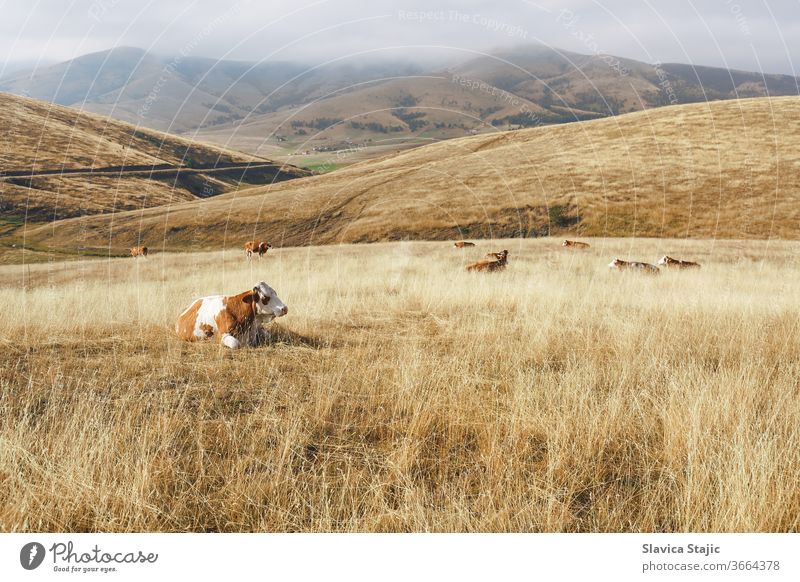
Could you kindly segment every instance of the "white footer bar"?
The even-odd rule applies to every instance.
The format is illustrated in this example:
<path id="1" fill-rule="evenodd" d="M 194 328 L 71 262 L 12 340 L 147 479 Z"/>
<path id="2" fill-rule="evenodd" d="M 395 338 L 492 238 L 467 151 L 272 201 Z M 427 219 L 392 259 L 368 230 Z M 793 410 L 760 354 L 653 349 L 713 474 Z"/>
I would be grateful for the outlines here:
<path id="1" fill-rule="evenodd" d="M 0 534 L 0 580 L 141 580 L 147 577 L 204 580 L 267 579 L 271 580 L 306 579 L 361 581 L 424 580 L 549 580 L 572 579 L 595 580 L 800 580 L 800 535 L 796 534 Z"/>

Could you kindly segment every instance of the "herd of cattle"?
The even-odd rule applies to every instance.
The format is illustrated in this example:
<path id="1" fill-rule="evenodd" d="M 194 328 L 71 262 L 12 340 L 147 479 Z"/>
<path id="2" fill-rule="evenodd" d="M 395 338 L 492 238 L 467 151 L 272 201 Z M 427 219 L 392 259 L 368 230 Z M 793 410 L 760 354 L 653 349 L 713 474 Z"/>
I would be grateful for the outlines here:
<path id="1" fill-rule="evenodd" d="M 264 342 L 267 336 L 261 325 L 288 314 L 288 308 L 280 299 L 274 289 L 262 281 L 250 290 L 231 296 L 218 295 L 205 297 L 195 300 L 179 316 L 174 330 L 182 340 L 194 341 L 216 337 L 221 345 L 234 349 L 244 346 L 256 346 Z M 670 269 L 685 269 L 700 268 L 699 263 L 675 259 L 666 255 L 656 264 L 634 261 L 626 261 L 615 258 L 608 266 L 611 270 L 632 271 L 656 275 L 660 273 L 660 266 Z M 504 270 L 508 263 L 509 250 L 487 253 L 487 259 L 470 263 L 466 267 L 467 271 L 495 272 Z M 249 260 L 256 253 L 261 259 L 272 246 L 267 242 L 249 241 L 244 245 L 245 255 Z M 578 241 L 564 240 L 561 246 L 578 250 L 590 249 L 590 244 Z M 145 246 L 136 246 L 129 249 L 132 257 L 147 257 L 149 249 Z M 459 241 L 453 245 L 460 249 L 475 247 L 475 242 Z"/>
<path id="2" fill-rule="evenodd" d="M 700 263 L 675 259 L 665 254 L 656 264 L 634 261 L 626 261 L 616 258 L 607 266 L 613 270 L 625 270 L 638 271 L 643 273 L 656 275 L 660 273 L 660 266 L 670 269 L 685 269 L 700 268 Z M 508 261 L 508 249 L 498 252 L 491 252 L 485 255 L 491 259 L 474 262 L 467 265 L 466 270 L 471 271 L 482 271 L 493 272 L 505 269 Z M 578 241 L 564 240 L 561 246 L 569 248 L 583 250 L 591 248 L 588 243 Z M 473 242 L 463 241 L 453 243 L 456 248 L 463 249 L 476 246 Z"/>

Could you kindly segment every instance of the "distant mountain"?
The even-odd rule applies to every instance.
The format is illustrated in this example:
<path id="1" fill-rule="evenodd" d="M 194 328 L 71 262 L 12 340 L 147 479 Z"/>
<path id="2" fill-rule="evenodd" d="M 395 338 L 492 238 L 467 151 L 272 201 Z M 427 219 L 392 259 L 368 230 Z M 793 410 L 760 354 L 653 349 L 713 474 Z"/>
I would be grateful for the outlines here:
<path id="1" fill-rule="evenodd" d="M 335 64 L 315 67 L 290 62 L 258 63 L 216 60 L 197 57 L 160 57 L 135 48 L 117 48 L 41 69 L 34 73 L 0 80 L 0 89 L 88 110 L 152 128 L 188 135 L 232 148 L 308 166 L 325 165 L 331 168 L 407 146 L 472 134 L 597 118 L 667 105 L 748 97 L 798 95 L 800 81 L 793 77 L 678 64 L 655 65 L 608 55 L 584 55 L 532 44 L 468 60 L 447 69 L 426 70 L 412 63 Z M 351 151 L 332 162 L 330 152 Z"/>
<path id="2" fill-rule="evenodd" d="M 28 73 L 0 80 L 0 90 L 83 109 L 156 129 L 178 133 L 240 120 L 249 115 L 271 112 L 282 107 L 312 100 L 339 88 L 390 74 L 406 75 L 418 72 L 418 67 L 409 64 L 369 66 L 338 65 L 315 69 L 301 64 L 280 62 L 258 63 L 219 60 L 197 57 L 160 57 L 137 48 L 120 47 L 107 51 L 90 54 Z"/>

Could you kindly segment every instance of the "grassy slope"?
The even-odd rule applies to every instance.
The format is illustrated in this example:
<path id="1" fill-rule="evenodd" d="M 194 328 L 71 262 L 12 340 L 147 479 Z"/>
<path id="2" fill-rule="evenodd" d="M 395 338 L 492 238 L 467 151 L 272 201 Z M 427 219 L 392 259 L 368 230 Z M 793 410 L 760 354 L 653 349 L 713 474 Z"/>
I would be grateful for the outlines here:
<path id="1" fill-rule="evenodd" d="M 43 248 L 73 250 L 79 233 L 86 245 L 120 250 L 136 239 L 169 249 L 191 248 L 198 244 L 239 246 L 243 238 L 259 235 L 283 246 L 416 238 L 439 239 L 462 237 L 532 236 L 564 232 L 588 235 L 747 238 L 796 238 L 800 233 L 800 132 L 795 120 L 800 116 L 800 98 L 785 97 L 676 106 L 588 122 L 459 139 L 413 150 L 384 159 L 357 164 L 331 174 L 247 190 L 201 202 L 116 214 L 113 218 L 99 217 L 63 221 L 51 227 L 27 230 L 25 242 Z"/>
<path id="2" fill-rule="evenodd" d="M 107 118 L 44 102 L 0 93 L 0 124 L 2 128 L 2 171 L 7 172 L 38 172 L 52 170 L 86 169 L 125 166 L 147 166 L 168 164 L 176 167 L 238 162 L 267 162 L 262 158 L 157 132 Z M 65 216 L 150 206 L 194 198 L 193 189 L 180 180 L 145 176 L 98 177 L 94 176 L 48 176 L 36 178 L 31 188 L 19 181 L 0 180 L 0 205 L 5 213 L 47 219 L 54 215 Z M 213 185 L 215 191 L 232 190 L 236 185 L 230 180 L 217 180 Z"/>
<path id="3" fill-rule="evenodd" d="M 288 139 L 280 145 L 296 153 L 317 147 L 334 145 L 345 150 L 348 139 L 364 148 L 390 141 L 396 143 L 411 141 L 418 143 L 465 136 L 473 129 L 483 132 L 492 131 L 491 120 L 517 114 L 523 107 L 542 122 L 556 120 L 554 114 L 529 101 L 494 89 L 474 90 L 455 83 L 451 74 L 440 73 L 436 75 L 407 78 L 375 83 L 308 104 L 250 118 L 246 123 L 200 129 L 196 134 L 197 139 L 256 153 L 272 152 L 277 134 Z M 409 114 L 418 115 L 416 120 L 426 124 L 413 130 L 402 117 Z M 341 121 L 328 127 L 310 127 L 314 121 L 323 118 Z M 386 132 L 368 129 L 370 122 L 386 128 Z M 351 123 L 361 124 L 366 127 L 354 127 Z M 292 123 L 306 125 L 293 128 Z M 437 128 L 436 123 L 445 125 Z"/>
<path id="4" fill-rule="evenodd" d="M 462 253 L 447 243 L 401 243 L 275 250 L 264 260 L 247 262 L 240 252 L 160 254 L 145 260 L 119 259 L 0 268 L 0 364 L 0 531 L 786 531 L 800 528 L 800 423 L 798 298 L 800 294 L 800 242 L 591 240 L 592 250 L 576 253 L 562 250 L 557 239 L 487 241 Z M 269 346 L 232 353 L 213 344 L 182 344 L 171 332 L 176 315 L 196 296 L 244 291 L 263 278 L 273 285 L 290 308 L 288 316 L 269 326 L 275 337 Z M 652 261 L 664 253 L 703 262 L 701 271 L 647 277 L 610 273 L 605 266 L 611 256 Z M 502 247 L 512 251 L 508 270 L 496 276 L 466 274 L 463 263 Z"/>

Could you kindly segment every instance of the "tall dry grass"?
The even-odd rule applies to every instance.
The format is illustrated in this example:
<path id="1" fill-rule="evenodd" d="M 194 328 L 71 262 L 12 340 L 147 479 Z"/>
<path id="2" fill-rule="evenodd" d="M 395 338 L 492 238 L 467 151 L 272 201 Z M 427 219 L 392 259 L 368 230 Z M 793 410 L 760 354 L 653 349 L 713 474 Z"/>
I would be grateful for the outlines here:
<path id="1" fill-rule="evenodd" d="M 626 240 L 597 239 L 588 253 L 564 251 L 552 239 L 484 243 L 462 252 L 443 242 L 285 249 L 263 261 L 246 262 L 239 253 L 154 255 L 150 259 L 0 266 L 0 531 L 796 531 L 800 523 L 800 375 L 798 243 Z M 244 290 L 262 278 L 275 287 L 291 312 L 274 326 L 269 346 L 232 352 L 211 344 L 181 344 L 170 331 L 175 315 L 196 295 Z M 664 253 L 705 263 L 700 273 L 665 273 L 655 279 L 609 273 L 605 266 L 613 256 L 654 261 Z M 500 247 L 511 250 L 509 270 L 500 274 L 466 274 L 463 263 Z"/>

